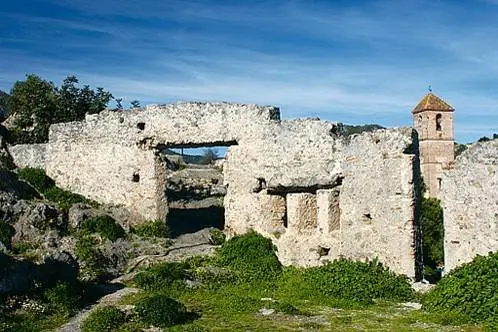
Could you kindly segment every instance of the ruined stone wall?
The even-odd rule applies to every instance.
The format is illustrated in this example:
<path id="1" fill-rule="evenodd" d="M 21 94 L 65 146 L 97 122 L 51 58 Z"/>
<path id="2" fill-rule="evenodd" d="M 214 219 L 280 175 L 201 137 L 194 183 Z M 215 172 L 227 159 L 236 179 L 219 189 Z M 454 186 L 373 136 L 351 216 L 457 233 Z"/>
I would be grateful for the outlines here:
<path id="1" fill-rule="evenodd" d="M 30 167 L 35 168 L 45 168 L 47 148 L 47 144 L 21 144 L 17 145 L 9 146 L 8 150 L 16 166 L 20 168 Z"/>
<path id="2" fill-rule="evenodd" d="M 275 122 L 269 130 L 270 135 L 261 139 L 250 140 L 248 145 L 240 145 L 229 149 L 225 166 L 225 181 L 229 184 L 225 203 L 227 228 L 233 233 L 241 233 L 251 228 L 268 236 L 277 244 L 279 258 L 286 264 L 295 264 L 309 266 L 342 257 L 364 260 L 378 258 L 397 272 L 415 278 L 415 251 L 414 236 L 415 228 L 414 155 L 405 153 L 412 142 L 412 130 L 408 128 L 400 129 L 382 130 L 353 137 L 350 141 L 333 134 L 335 124 L 322 121 L 304 120 Z"/>
<path id="3" fill-rule="evenodd" d="M 93 115 L 87 115 L 85 121 L 52 125 L 50 129 L 46 168 L 47 172 L 61 187 L 105 203 L 122 204 L 145 219 L 162 219 L 167 213 L 167 199 L 164 194 L 165 182 L 164 167 L 156 154 L 155 147 L 174 145 L 193 146 L 204 143 L 216 144 L 235 143 L 247 132 L 257 135 L 261 124 L 279 118 L 278 108 L 270 107 L 261 107 L 253 105 L 184 103 L 162 106 L 152 105 L 143 110 L 117 112 L 107 111 Z"/>
<path id="4" fill-rule="evenodd" d="M 498 248 L 498 139 L 489 142 L 475 143 L 455 159 L 455 170 L 443 172 L 442 185 L 440 195 L 444 212 L 444 222 L 445 240 L 444 244 L 445 256 L 445 272 L 448 272 L 457 266 L 470 261 L 477 255 L 485 255 L 489 252 L 496 252 Z"/>
<path id="5" fill-rule="evenodd" d="M 280 121 L 278 108 L 223 103 L 219 104 L 182 103 L 173 105 L 150 106 L 145 109 L 123 112 L 108 112 L 87 116 L 84 122 L 55 125 L 51 127 L 47 156 L 47 172 L 62 187 L 107 203 L 122 204 L 146 219 L 162 218 L 167 212 L 166 179 L 165 168 L 156 152 L 165 147 L 188 147 L 216 145 L 229 145 L 224 168 L 224 180 L 227 190 L 224 203 L 227 233 L 234 235 L 253 229 L 271 238 L 278 247 L 278 255 L 285 264 L 316 265 L 342 256 L 361 260 L 378 258 L 396 272 L 415 277 L 415 207 L 414 176 L 416 172 L 417 156 L 411 152 L 414 131 L 409 128 L 383 130 L 350 137 L 337 136 L 338 127 L 336 123 L 314 120 Z"/>

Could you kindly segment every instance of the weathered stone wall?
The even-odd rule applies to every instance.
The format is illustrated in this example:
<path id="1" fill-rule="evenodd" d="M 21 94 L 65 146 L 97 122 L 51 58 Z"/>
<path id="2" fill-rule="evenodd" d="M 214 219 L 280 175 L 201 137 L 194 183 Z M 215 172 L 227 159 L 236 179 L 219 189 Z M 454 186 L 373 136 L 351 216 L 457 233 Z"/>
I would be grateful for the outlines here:
<path id="1" fill-rule="evenodd" d="M 164 194 L 165 182 L 164 166 L 156 155 L 155 147 L 176 145 L 193 146 L 205 143 L 212 144 L 234 144 L 245 135 L 257 135 L 266 122 L 279 118 L 278 108 L 223 103 L 219 104 L 180 103 L 173 105 L 159 106 L 155 105 L 149 106 L 144 110 L 117 112 L 106 111 L 96 115 L 87 115 L 85 121 L 52 125 L 50 129 L 46 171 L 61 187 L 105 203 L 122 204 L 145 219 L 162 219 L 167 213 L 167 199 Z"/>
<path id="2" fill-rule="evenodd" d="M 444 222 L 445 240 L 444 244 L 445 256 L 445 273 L 457 266 L 470 261 L 477 255 L 484 255 L 498 250 L 498 139 L 489 142 L 475 143 L 456 158 L 454 170 L 444 172 L 442 179 L 442 184 L 440 196 L 444 212 Z"/>
<path id="3" fill-rule="evenodd" d="M 20 144 L 18 145 L 8 146 L 8 150 L 13 160 L 15 165 L 20 168 L 30 167 L 35 168 L 45 168 L 47 149 L 47 144 Z"/>
<path id="4" fill-rule="evenodd" d="M 442 174 L 444 170 L 452 168 L 454 163 L 454 145 L 453 122 L 453 111 L 424 110 L 424 111 L 414 114 L 414 126 L 418 133 L 419 137 L 421 169 L 423 178 L 426 188 L 426 194 L 431 197 L 438 197 L 439 193 Z M 439 121 L 436 117 L 440 117 Z"/>
<path id="5" fill-rule="evenodd" d="M 272 238 L 278 248 L 278 255 L 285 264 L 316 265 L 342 256 L 361 260 L 378 258 L 396 272 L 415 277 L 415 174 L 417 170 L 417 155 L 410 152 L 414 131 L 409 128 L 382 130 L 346 138 L 337 135 L 338 127 L 336 123 L 314 120 L 280 121 L 278 108 L 223 103 L 219 104 L 183 103 L 174 105 L 150 106 L 145 109 L 123 112 L 107 112 L 89 116 L 82 122 L 55 125 L 51 127 L 46 171 L 63 187 L 106 203 L 122 204 L 146 219 L 162 218 L 167 214 L 166 179 L 165 165 L 155 153 L 164 147 L 229 145 L 224 168 L 224 180 L 227 190 L 224 203 L 227 233 L 236 234 L 252 229 Z"/>
<path id="6" fill-rule="evenodd" d="M 335 123 L 310 120 L 297 120 L 273 123 L 270 136 L 252 140 L 249 145 L 230 147 L 225 165 L 225 181 L 229 184 L 225 204 L 227 229 L 233 233 L 241 233 L 251 228 L 272 238 L 277 245 L 279 258 L 286 264 L 315 265 L 341 257 L 346 257 L 363 260 L 377 257 L 397 272 L 415 277 L 415 210 L 414 169 L 415 155 L 405 153 L 412 143 L 412 130 L 408 128 L 384 130 L 362 134 L 349 140 L 333 135 Z"/>
<path id="7" fill-rule="evenodd" d="M 454 137 L 453 132 L 453 111 L 435 111 L 427 110 L 422 112 L 421 112 L 414 115 L 414 125 L 419 135 L 419 139 L 422 141 L 428 139 L 432 139 L 453 140 Z M 440 121 L 440 129 L 438 130 L 436 123 L 436 118 L 439 114 L 441 118 Z"/>

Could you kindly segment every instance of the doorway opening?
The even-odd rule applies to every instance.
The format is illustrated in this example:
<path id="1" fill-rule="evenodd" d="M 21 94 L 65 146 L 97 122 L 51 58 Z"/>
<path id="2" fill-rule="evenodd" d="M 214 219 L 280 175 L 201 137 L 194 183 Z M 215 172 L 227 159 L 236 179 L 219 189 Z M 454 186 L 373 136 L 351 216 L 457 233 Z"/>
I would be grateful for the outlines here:
<path id="1" fill-rule="evenodd" d="M 165 161 L 165 191 L 168 202 L 168 213 L 167 222 L 172 238 L 178 237 L 183 234 L 194 233 L 208 227 L 213 227 L 223 230 L 225 225 L 224 197 L 228 186 L 224 182 L 223 169 L 228 146 L 234 143 L 225 145 L 198 145 L 194 147 L 171 146 L 160 151 Z"/>

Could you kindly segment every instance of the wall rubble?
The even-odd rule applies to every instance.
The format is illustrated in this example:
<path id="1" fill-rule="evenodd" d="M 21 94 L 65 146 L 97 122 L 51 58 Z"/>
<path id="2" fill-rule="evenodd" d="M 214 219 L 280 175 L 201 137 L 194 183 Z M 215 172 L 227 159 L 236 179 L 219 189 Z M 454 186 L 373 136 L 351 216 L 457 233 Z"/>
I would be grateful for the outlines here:
<path id="1" fill-rule="evenodd" d="M 448 272 L 457 266 L 470 261 L 477 255 L 486 255 L 490 252 L 496 252 L 498 248 L 498 139 L 487 142 L 481 142 L 473 144 L 456 159 L 454 170 L 444 172 L 442 179 L 440 196 L 444 213 L 444 230 L 445 272 Z"/>

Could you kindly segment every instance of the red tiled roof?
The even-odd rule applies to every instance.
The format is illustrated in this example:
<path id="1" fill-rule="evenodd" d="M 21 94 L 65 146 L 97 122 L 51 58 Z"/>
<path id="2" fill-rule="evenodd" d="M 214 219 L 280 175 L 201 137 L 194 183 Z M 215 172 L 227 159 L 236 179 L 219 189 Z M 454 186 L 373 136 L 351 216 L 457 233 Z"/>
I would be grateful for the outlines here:
<path id="1" fill-rule="evenodd" d="M 437 96 L 432 93 L 427 93 L 429 94 L 425 95 L 415 108 L 413 109 L 412 113 L 417 113 L 425 110 L 444 111 L 454 111 L 454 108 L 452 107 L 444 101 Z"/>

